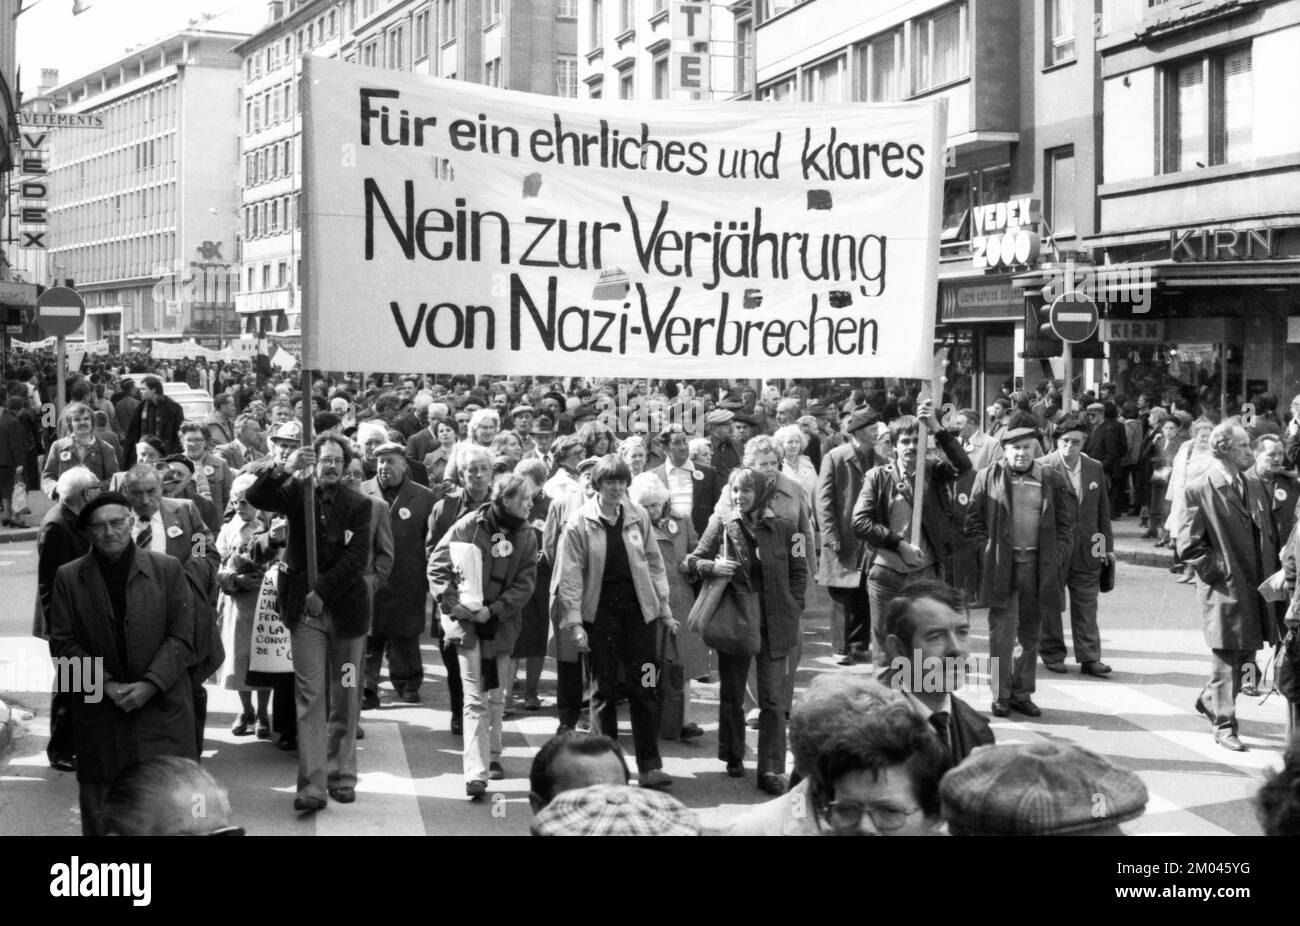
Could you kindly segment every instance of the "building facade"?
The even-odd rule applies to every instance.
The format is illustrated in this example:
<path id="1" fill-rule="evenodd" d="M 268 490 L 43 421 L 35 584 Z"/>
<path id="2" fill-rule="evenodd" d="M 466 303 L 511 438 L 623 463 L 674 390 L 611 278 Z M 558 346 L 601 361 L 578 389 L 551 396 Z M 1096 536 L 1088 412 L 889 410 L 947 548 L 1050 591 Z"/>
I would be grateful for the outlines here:
<path id="1" fill-rule="evenodd" d="M 1201 402 L 1233 412 L 1262 391 L 1288 397 L 1300 391 L 1300 106 L 1300 2 L 1281 0 L 1238 2 L 1150 3 L 1145 0 L 1105 0 L 1097 45 L 1103 98 L 1098 113 L 1104 139 L 1102 177 L 1097 193 L 1097 227 L 1083 241 L 1108 261 L 1140 271 L 1150 298 L 1145 308 L 1120 302 L 1111 308 L 1118 337 L 1111 339 L 1108 375 L 1131 393 L 1187 384 Z"/>
<path id="2" fill-rule="evenodd" d="M 50 95 L 57 113 L 95 117 L 96 128 L 59 129 L 50 160 L 50 274 L 59 280 L 72 279 L 87 302 L 86 340 L 106 338 L 125 349 L 144 348 L 151 340 L 193 338 L 206 346 L 218 346 L 234 333 L 238 218 L 238 137 L 230 129 L 238 123 L 239 59 L 230 49 L 246 35 L 200 28 L 185 30 L 135 50 L 116 62 L 53 89 Z"/>
<path id="3" fill-rule="evenodd" d="M 577 0 L 349 0 L 345 2 L 272 0 L 266 27 L 234 48 L 242 63 L 242 243 L 241 290 L 236 299 L 244 336 L 276 335 L 292 349 L 300 328 L 302 245 L 298 195 L 301 188 L 301 120 L 298 113 L 298 82 L 303 54 L 334 58 L 366 66 L 462 80 L 526 92 L 578 96 L 576 44 Z"/>

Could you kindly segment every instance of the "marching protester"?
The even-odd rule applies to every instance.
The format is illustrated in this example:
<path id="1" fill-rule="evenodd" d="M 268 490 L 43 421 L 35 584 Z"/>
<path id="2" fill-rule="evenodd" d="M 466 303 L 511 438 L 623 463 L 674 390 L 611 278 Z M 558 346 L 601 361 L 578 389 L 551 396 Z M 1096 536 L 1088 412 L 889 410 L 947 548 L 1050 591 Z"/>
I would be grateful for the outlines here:
<path id="1" fill-rule="evenodd" d="M 757 697 L 760 714 L 757 784 L 760 790 L 774 794 L 784 793 L 787 786 L 785 771 L 788 653 L 798 645 L 808 574 L 807 560 L 794 547 L 795 524 L 772 513 L 769 504 L 774 483 L 756 468 L 743 465 L 734 469 L 727 483 L 735 503 L 732 512 L 715 515 L 686 563 L 693 574 L 703 579 L 727 578 L 729 591 L 737 597 L 750 618 L 759 622 L 758 646 L 744 652 L 718 652 L 718 667 L 721 680 L 719 716 L 719 755 L 731 777 L 744 776 L 745 733 L 743 695 L 751 660 L 757 661 Z"/>
<path id="2" fill-rule="evenodd" d="M 106 486 L 119 468 L 117 456 L 111 445 L 94 435 L 93 413 L 89 406 L 75 401 L 65 407 L 59 423 L 67 435 L 50 444 L 41 477 L 41 490 L 52 500 L 57 500 L 57 481 L 64 472 L 79 466 L 91 470 Z"/>
<path id="3" fill-rule="evenodd" d="M 253 474 L 242 474 L 232 482 L 230 490 L 231 516 L 222 527 L 216 538 L 216 550 L 222 561 L 216 581 L 221 592 L 218 607 L 225 660 L 221 672 L 224 688 L 238 692 L 241 710 L 230 731 L 234 736 L 245 736 L 255 733 L 258 739 L 268 739 L 271 733 L 269 715 L 270 688 L 250 686 L 247 681 L 258 598 L 266 572 L 266 566 L 255 559 L 252 549 L 257 534 L 269 528 L 270 520 L 247 501 L 246 492 L 257 479 Z M 257 700 L 255 713 L 253 701 L 254 691 Z"/>
<path id="4" fill-rule="evenodd" d="M 265 460 L 256 481 L 246 490 L 245 499 L 259 509 L 284 515 L 289 519 L 284 581 L 281 596 L 282 616 L 291 633 L 296 689 L 298 756 L 298 778 L 294 809 L 302 813 L 325 808 L 327 794 L 342 804 L 356 801 L 356 733 L 360 702 L 360 687 L 346 682 L 344 673 L 361 665 L 367 629 L 367 587 L 362 578 L 371 543 L 369 505 L 362 496 L 340 484 L 341 475 L 353 455 L 349 441 L 328 433 L 317 436 L 313 446 L 295 448 L 284 465 Z M 315 527 L 316 587 L 308 588 L 304 493 L 312 491 L 318 515 Z M 315 469 L 315 484 L 289 477 Z"/>
<path id="5" fill-rule="evenodd" d="M 190 586 L 179 560 L 133 540 L 131 503 L 122 495 L 107 492 L 85 503 L 76 525 L 90 535 L 92 551 L 60 567 L 55 576 L 50 619 L 51 655 L 67 658 L 103 660 L 102 692 L 72 691 L 71 710 L 75 735 L 83 835 L 103 835 L 106 799 L 111 785 L 131 763 L 160 756 L 198 759 L 190 675 L 195 634 Z"/>
<path id="6" fill-rule="evenodd" d="M 464 696 L 465 745 L 463 759 L 466 794 L 472 799 L 480 798 L 487 792 L 487 781 L 506 777 L 501 761 L 504 694 L 511 652 L 519 633 L 523 608 L 531 597 L 536 580 L 537 538 L 529 519 L 535 488 L 528 478 L 515 473 L 498 477 L 492 485 L 491 502 L 465 515 L 437 542 L 428 561 L 428 582 L 443 618 L 444 634 L 456 645 Z"/>
<path id="7" fill-rule="evenodd" d="M 1112 671 L 1100 658 L 1101 638 L 1097 623 L 1097 610 L 1103 570 L 1115 564 L 1110 502 L 1112 495 L 1107 488 L 1107 476 L 1100 462 L 1081 452 L 1091 426 L 1076 416 L 1066 416 L 1056 426 L 1057 449 L 1038 461 L 1046 468 L 1054 470 L 1067 486 L 1074 524 L 1074 541 L 1068 564 L 1063 564 L 1068 592 L 1072 635 L 1075 658 L 1084 674 L 1103 677 Z M 1039 652 L 1046 668 L 1055 673 L 1065 673 L 1065 645 L 1060 612 L 1045 608 Z"/>
<path id="8" fill-rule="evenodd" d="M 625 498 L 632 477 L 626 463 L 612 452 L 600 458 L 591 471 L 590 484 L 595 493 L 570 516 L 560 542 L 563 548 L 556 566 L 560 573 L 556 597 L 562 609 L 559 632 L 570 635 L 574 648 L 589 655 L 594 686 L 590 707 L 602 734 L 617 739 L 617 700 L 620 690 L 628 699 L 639 782 L 643 787 L 659 788 L 671 786 L 673 779 L 663 771 L 659 748 L 659 632 L 678 633 L 678 622 L 672 617 L 664 565 L 648 514 Z"/>

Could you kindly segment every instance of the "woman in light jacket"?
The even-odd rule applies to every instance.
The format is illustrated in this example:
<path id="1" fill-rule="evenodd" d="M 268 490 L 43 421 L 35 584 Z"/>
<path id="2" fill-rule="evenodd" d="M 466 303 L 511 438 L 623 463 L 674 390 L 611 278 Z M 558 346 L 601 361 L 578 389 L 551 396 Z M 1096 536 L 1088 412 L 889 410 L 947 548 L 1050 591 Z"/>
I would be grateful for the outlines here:
<path id="1" fill-rule="evenodd" d="M 579 652 L 588 654 L 596 688 L 590 702 L 602 734 L 617 739 L 617 699 L 620 689 L 628 697 L 640 786 L 656 788 L 670 787 L 672 780 L 663 770 L 658 745 L 660 695 L 658 647 L 660 631 L 676 634 L 678 626 L 669 607 L 669 589 L 657 540 L 648 514 L 625 497 L 632 477 L 626 462 L 611 452 L 594 465 L 590 479 L 595 495 L 580 506 L 570 518 L 563 536 L 556 599 L 561 609 L 560 632 L 568 635 Z"/>
<path id="2" fill-rule="evenodd" d="M 119 469 L 116 452 L 108 443 L 95 437 L 92 408 L 81 402 L 73 402 L 66 406 L 60 420 L 60 428 L 64 436 L 53 442 L 47 453 L 41 479 L 41 487 L 45 494 L 53 500 L 57 500 L 57 482 L 62 473 L 77 466 L 85 467 L 98 476 L 103 484 L 107 484 Z"/>
<path id="3" fill-rule="evenodd" d="M 781 472 L 796 482 L 803 488 L 805 499 L 811 511 L 818 475 L 810 460 L 804 453 L 808 443 L 808 438 L 803 429 L 796 423 L 779 428 L 771 438 L 781 457 Z"/>
<path id="4" fill-rule="evenodd" d="M 464 693 L 463 719 L 465 742 L 463 762 L 467 796 L 476 800 L 487 792 L 487 781 L 506 777 L 501 763 L 504 704 L 504 684 L 508 684 L 509 658 L 521 628 L 522 610 L 533 593 L 537 575 L 538 543 L 529 519 L 536 489 L 528 478 L 513 472 L 499 476 L 494 483 L 490 502 L 460 518 L 434 548 L 429 565 L 430 586 L 441 610 L 444 634 L 455 642 Z M 469 543 L 478 548 L 482 564 L 482 607 L 462 603 L 459 582 L 451 555 L 451 543 Z"/>
<path id="5" fill-rule="evenodd" d="M 217 578 L 220 594 L 218 608 L 225 662 L 220 673 L 225 689 L 237 691 L 241 704 L 241 712 L 230 729 L 234 736 L 245 736 L 255 732 L 259 740 L 271 737 L 268 710 L 271 688 L 250 686 L 246 682 L 249 666 L 258 599 L 267 566 L 254 561 L 251 548 L 255 535 L 269 529 L 270 519 L 245 500 L 245 492 L 257 479 L 252 473 L 243 473 L 235 479 L 230 490 L 230 517 L 217 534 L 216 545 L 222 563 Z M 257 707 L 254 715 L 253 691 L 257 691 Z"/>
<path id="6" fill-rule="evenodd" d="M 790 707 L 787 682 L 787 658 L 798 642 L 808 573 L 806 558 L 792 553 L 797 528 L 790 520 L 773 515 L 767 503 L 773 483 L 759 470 L 743 465 L 734 469 L 727 480 L 735 507 L 727 513 L 713 515 L 697 547 L 687 560 L 693 575 L 705 579 L 721 576 L 730 577 L 729 589 L 744 597 L 754 592 L 760 614 L 761 650 L 757 656 L 718 652 L 720 682 L 719 755 L 731 777 L 744 776 L 745 728 L 743 701 L 751 659 L 756 659 L 759 709 L 758 788 L 776 795 L 785 792 L 786 715 Z M 724 534 L 728 545 L 726 560 L 720 556 Z"/>

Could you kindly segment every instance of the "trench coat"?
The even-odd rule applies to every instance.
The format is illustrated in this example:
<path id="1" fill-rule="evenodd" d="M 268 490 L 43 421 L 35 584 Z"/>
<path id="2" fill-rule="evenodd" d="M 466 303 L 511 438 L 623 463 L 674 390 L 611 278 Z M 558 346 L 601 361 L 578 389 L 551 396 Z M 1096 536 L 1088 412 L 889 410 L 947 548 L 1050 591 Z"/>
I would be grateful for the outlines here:
<path id="1" fill-rule="evenodd" d="M 866 472 L 877 463 L 874 452 L 868 448 L 861 457 L 849 439 L 824 455 L 814 495 L 814 507 L 817 525 L 821 533 L 823 551 L 817 575 L 818 583 L 829 587 L 859 588 L 870 553 L 870 547 L 856 536 L 853 527 L 854 510 L 861 491 Z M 841 545 L 837 554 L 825 549 L 827 541 L 836 541 Z"/>
<path id="2" fill-rule="evenodd" d="M 148 680 L 159 690 L 136 711 L 125 713 L 101 690 L 102 697 L 93 704 L 82 694 L 74 695 L 72 711 L 77 738 L 78 782 L 111 782 L 130 764 L 161 755 L 197 759 L 191 682 L 187 670 L 194 660 L 192 594 L 180 562 L 167 555 L 134 548 L 127 584 L 123 644 L 119 650 L 113 630 L 114 616 L 107 588 L 92 552 L 61 567 L 55 577 L 51 623 L 51 654 L 57 658 L 102 657 L 104 679 L 124 683 Z"/>
<path id="3" fill-rule="evenodd" d="M 1257 589 L 1264 578 L 1258 525 L 1230 483 L 1230 479 L 1221 466 L 1215 465 L 1206 473 L 1190 482 L 1184 491 L 1185 511 L 1177 536 L 1177 549 L 1180 559 L 1191 567 L 1197 578 L 1197 597 L 1201 606 L 1205 642 L 1210 649 L 1256 651 L 1267 643 L 1276 642 L 1276 633 Z M 1248 505 L 1258 505 L 1262 501 L 1251 495 Z"/>

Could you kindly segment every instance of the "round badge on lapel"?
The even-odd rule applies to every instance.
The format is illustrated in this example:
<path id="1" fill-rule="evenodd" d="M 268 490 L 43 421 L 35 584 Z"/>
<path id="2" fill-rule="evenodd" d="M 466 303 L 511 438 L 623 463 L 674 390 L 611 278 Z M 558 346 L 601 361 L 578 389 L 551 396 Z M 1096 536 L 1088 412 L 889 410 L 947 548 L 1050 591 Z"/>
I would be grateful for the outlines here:
<path id="1" fill-rule="evenodd" d="M 959 493 L 958 498 L 959 504 L 964 505 L 962 506 L 969 504 L 969 495 L 966 493 Z"/>
<path id="2" fill-rule="evenodd" d="M 404 507 L 398 510 L 399 517 L 405 520 L 411 518 L 411 513 L 410 508 Z"/>
<path id="3" fill-rule="evenodd" d="M 667 529 L 670 534 L 675 534 L 679 531 L 675 520 L 671 519 L 667 523 Z"/>
<path id="4" fill-rule="evenodd" d="M 212 476 L 215 474 L 215 470 L 213 466 L 209 465 L 204 465 L 204 472 L 206 476 Z"/>
<path id="5" fill-rule="evenodd" d="M 71 451 L 65 450 L 60 453 L 60 460 L 67 463 L 71 458 Z"/>
<path id="6" fill-rule="evenodd" d="M 1092 491 L 1096 490 L 1098 488 L 1098 484 L 1095 482 L 1091 482 L 1089 485 L 1089 490 Z"/>
<path id="7" fill-rule="evenodd" d="M 700 481 L 704 479 L 703 473 L 698 470 L 692 470 L 692 475 L 694 480 Z"/>
<path id="8" fill-rule="evenodd" d="M 174 539 L 182 534 L 182 529 L 176 525 L 171 525 L 166 532 L 168 537 Z"/>
<path id="9" fill-rule="evenodd" d="M 1281 488 L 1277 488 L 1274 493 L 1277 501 L 1282 502 L 1286 501 L 1286 493 L 1285 489 Z"/>

